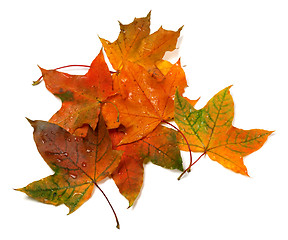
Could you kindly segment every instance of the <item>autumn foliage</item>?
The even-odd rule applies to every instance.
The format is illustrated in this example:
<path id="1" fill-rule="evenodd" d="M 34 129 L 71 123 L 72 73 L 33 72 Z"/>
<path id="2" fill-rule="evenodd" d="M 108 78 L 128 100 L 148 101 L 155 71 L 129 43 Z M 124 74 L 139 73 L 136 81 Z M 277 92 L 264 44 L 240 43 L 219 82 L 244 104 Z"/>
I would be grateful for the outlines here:
<path id="1" fill-rule="evenodd" d="M 165 52 L 174 50 L 182 27 L 175 31 L 169 31 L 160 27 L 158 31 L 150 34 L 150 12 L 145 18 L 135 18 L 133 22 L 127 25 L 120 24 L 120 33 L 117 39 L 113 42 L 100 38 L 103 48 L 96 57 L 85 75 L 72 75 L 55 70 L 40 69 L 47 89 L 62 101 L 62 106 L 47 122 L 28 120 L 34 129 L 34 139 L 39 152 L 48 165 L 56 173 L 19 189 L 38 201 L 55 205 L 65 204 L 72 213 L 90 198 L 95 187 L 103 193 L 114 213 L 119 227 L 119 223 L 115 211 L 105 194 L 98 185 L 104 178 L 112 178 L 123 196 L 129 201 L 129 207 L 133 205 L 142 188 L 144 171 L 144 165 L 149 162 L 167 169 L 175 169 L 179 171 L 179 179 L 204 155 L 235 172 L 248 176 L 247 170 L 243 162 L 243 157 L 261 148 L 272 132 L 260 129 L 244 130 L 232 126 L 234 114 L 234 103 L 228 87 L 216 94 L 202 109 L 196 110 L 193 106 L 198 102 L 183 96 L 187 84 L 186 77 L 180 62 L 172 63 L 163 59 Z M 190 161 L 187 168 L 183 168 L 180 150 L 190 151 Z M 200 152 L 204 153 L 196 160 L 192 161 L 192 152 Z M 104 50 L 113 68 L 109 69 L 104 57 Z"/>

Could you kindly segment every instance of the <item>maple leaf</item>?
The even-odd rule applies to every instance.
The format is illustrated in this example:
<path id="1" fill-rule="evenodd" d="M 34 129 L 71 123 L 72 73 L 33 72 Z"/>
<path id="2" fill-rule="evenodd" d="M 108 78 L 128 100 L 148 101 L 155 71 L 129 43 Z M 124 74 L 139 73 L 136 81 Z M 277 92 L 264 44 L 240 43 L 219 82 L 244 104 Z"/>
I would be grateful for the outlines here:
<path id="1" fill-rule="evenodd" d="M 237 173 L 249 176 L 246 167 L 243 162 L 243 157 L 248 155 L 262 147 L 265 142 L 272 131 L 268 131 L 259 129 L 247 130 L 238 129 L 232 125 L 234 114 L 234 105 L 232 97 L 229 91 L 230 87 L 227 87 L 214 96 L 202 109 L 197 110 L 176 91 L 175 100 L 175 121 L 188 140 L 192 151 L 197 152 L 205 152 L 200 156 L 207 154 L 212 160 L 216 161 L 225 167 Z M 180 149 L 187 151 L 187 143 L 182 139 L 180 139 L 179 144 Z"/>
<path id="2" fill-rule="evenodd" d="M 129 202 L 129 207 L 131 207 L 139 194 L 143 183 L 143 178 L 144 170 L 143 163 L 146 163 L 150 161 L 155 164 L 168 169 L 177 169 L 183 171 L 182 160 L 179 149 L 177 145 L 177 132 L 169 128 L 164 127 L 160 125 L 151 133 L 144 138 L 136 142 L 119 146 L 118 145 L 124 135 L 124 132 L 114 129 L 109 131 L 114 148 L 115 149 L 123 151 L 123 154 L 119 165 L 112 175 L 112 177 L 120 192 Z"/>
<path id="3" fill-rule="evenodd" d="M 127 62 L 119 74 L 119 79 L 121 80 L 120 89 L 120 95 L 116 95 L 108 99 L 117 106 L 118 111 L 110 104 L 103 104 L 103 115 L 108 126 L 108 128 L 115 128 L 121 123 L 126 127 L 126 134 L 120 143 L 121 144 L 133 142 L 138 140 L 144 137 L 151 132 L 164 120 L 171 120 L 174 116 L 174 104 L 175 90 L 178 85 L 179 92 L 182 94 L 187 84 L 185 74 L 181 66 L 180 61 L 179 61 L 172 66 L 167 74 L 163 77 L 161 81 L 157 81 L 141 66 L 135 63 Z M 120 121 L 116 122 L 116 117 L 118 113 Z"/>
<path id="4" fill-rule="evenodd" d="M 166 51 L 171 51 L 175 49 L 178 37 L 179 37 L 182 27 L 175 32 L 166 30 L 161 27 L 154 33 L 150 35 L 150 20 L 151 12 L 149 12 L 147 16 L 143 18 L 135 18 L 133 22 L 127 25 L 120 24 L 120 33 L 117 40 L 112 43 L 100 37 L 101 42 L 110 61 L 114 69 L 118 71 L 121 70 L 126 61 L 135 62 L 144 67 L 148 72 L 152 72 L 157 71 L 156 62 L 162 59 Z"/>
<path id="5" fill-rule="evenodd" d="M 64 129 L 57 125 L 52 123 L 41 121 L 29 121 L 34 129 L 34 139 L 40 154 L 46 162 L 55 173 L 55 174 L 29 184 L 25 188 L 16 189 L 23 192 L 29 196 L 41 202 L 56 205 L 65 204 L 69 209 L 69 215 L 76 210 L 86 201 L 91 197 L 94 186 L 98 187 L 102 192 L 97 183 L 115 171 L 121 159 L 122 152 L 113 149 L 109 135 L 102 117 L 101 116 L 99 122 L 95 131 L 89 127 L 87 137 L 83 138 L 71 134 Z"/>
<path id="6" fill-rule="evenodd" d="M 65 204 L 69 209 L 69 214 L 75 211 L 92 196 L 93 190 L 96 186 L 105 197 L 113 211 L 119 229 L 118 219 L 110 202 L 97 183 L 107 177 L 112 177 L 120 192 L 129 202 L 129 208 L 133 205 L 139 195 L 143 184 L 144 164 L 151 162 L 164 168 L 181 170 L 182 173 L 179 178 L 195 164 L 202 156 L 206 155 L 232 171 L 249 176 L 242 158 L 261 148 L 272 132 L 260 129 L 244 130 L 232 126 L 234 114 L 234 103 L 228 87 L 216 94 L 202 109 L 196 110 L 194 106 L 198 100 L 192 100 L 182 96 L 187 85 L 185 74 L 179 61 L 173 64 L 163 59 L 165 52 L 174 50 L 182 27 L 175 31 L 168 31 L 161 27 L 150 35 L 150 12 L 145 18 L 135 18 L 132 23 L 125 25 L 120 23 L 120 33 L 116 41 L 110 42 L 102 38 L 100 40 L 115 72 L 112 76 L 104 59 L 102 50 L 93 61 L 88 72 L 84 75 L 71 75 L 56 70 L 73 66 L 90 67 L 86 65 L 68 65 L 52 70 L 40 69 L 47 89 L 63 102 L 59 111 L 53 115 L 49 122 L 28 120 L 34 129 L 34 139 L 40 154 L 55 174 L 29 184 L 25 188 L 16 189 L 39 201 L 54 205 Z M 180 150 L 190 151 L 190 165 L 184 172 Z M 195 152 L 203 152 L 199 158 L 193 162 L 191 150 Z M 168 121 L 175 119 L 179 129 Z M 165 123 L 176 130 L 162 126 L 161 123 Z M 34 82 L 35 86 L 40 82 L 41 78 Z"/>
<path id="7" fill-rule="evenodd" d="M 96 128 L 99 114 L 102 102 L 115 93 L 112 87 L 112 81 L 111 74 L 105 61 L 102 50 L 93 61 L 89 70 L 85 75 L 72 75 L 54 70 L 46 70 L 41 68 L 43 78 L 47 89 L 56 96 L 62 100 L 62 106 L 58 112 L 53 115 L 49 122 L 55 123 L 72 133 L 78 128 L 79 128 L 86 124 L 90 125 L 94 129 Z"/>

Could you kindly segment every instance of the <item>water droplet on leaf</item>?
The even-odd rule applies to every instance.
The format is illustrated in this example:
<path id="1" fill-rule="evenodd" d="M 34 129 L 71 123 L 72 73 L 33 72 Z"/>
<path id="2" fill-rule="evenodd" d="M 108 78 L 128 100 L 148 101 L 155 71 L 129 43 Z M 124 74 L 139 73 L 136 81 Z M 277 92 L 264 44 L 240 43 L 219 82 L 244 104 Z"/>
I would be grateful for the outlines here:
<path id="1" fill-rule="evenodd" d="M 75 174 L 70 174 L 70 177 L 74 179 L 78 178 L 77 177 L 77 175 Z"/>

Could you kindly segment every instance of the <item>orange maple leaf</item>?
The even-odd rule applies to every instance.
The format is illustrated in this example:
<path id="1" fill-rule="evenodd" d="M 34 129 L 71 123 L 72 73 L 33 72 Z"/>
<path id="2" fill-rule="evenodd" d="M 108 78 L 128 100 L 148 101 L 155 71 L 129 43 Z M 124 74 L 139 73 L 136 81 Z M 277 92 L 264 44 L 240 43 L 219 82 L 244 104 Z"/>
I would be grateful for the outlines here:
<path id="1" fill-rule="evenodd" d="M 144 67 L 147 71 L 152 73 L 157 71 L 156 62 L 162 60 L 163 57 L 166 51 L 171 51 L 175 49 L 178 37 L 179 37 L 182 27 L 175 32 L 166 30 L 161 27 L 160 26 L 159 30 L 152 34 L 150 34 L 150 18 L 151 12 L 149 12 L 147 16 L 143 18 L 135 18 L 133 22 L 129 24 L 125 25 L 120 23 L 120 33 L 117 40 L 112 43 L 100 37 L 100 39 L 107 55 L 114 69 L 118 71 L 122 69 L 126 61 L 135 62 Z"/>
<path id="2" fill-rule="evenodd" d="M 174 100 L 175 90 L 178 85 L 179 92 L 182 94 L 187 84 L 185 74 L 181 66 L 180 61 L 179 61 L 171 67 L 169 72 L 163 77 L 161 81 L 157 81 L 141 66 L 135 63 L 127 62 L 124 66 L 119 75 L 120 85 L 120 94 L 112 97 L 107 101 L 114 103 L 117 107 L 118 111 L 110 104 L 103 104 L 103 115 L 109 128 L 118 128 L 119 122 L 116 122 L 118 112 L 120 117 L 120 121 L 126 128 L 126 134 L 120 143 L 121 144 L 137 141 L 151 132 L 164 120 L 165 121 L 173 119 L 174 115 Z"/>
<path id="3" fill-rule="evenodd" d="M 227 87 L 214 96 L 207 104 L 206 106 L 199 110 L 197 110 L 176 91 L 175 104 L 175 121 L 188 140 L 191 150 L 197 152 L 205 152 L 201 155 L 207 154 L 211 159 L 216 161 L 225 167 L 237 173 L 249 176 L 248 175 L 247 169 L 243 162 L 243 157 L 248 155 L 262 147 L 265 142 L 272 131 L 268 131 L 259 129 L 247 130 L 238 129 L 232 125 L 234 114 L 234 105 L 232 97 L 229 91 L 230 87 Z M 179 140 L 179 146 L 181 150 L 189 150 L 186 143 L 181 137 Z"/>
<path id="4" fill-rule="evenodd" d="M 56 96 L 60 98 L 62 102 L 62 105 L 59 111 L 55 113 L 49 121 L 57 124 L 72 133 L 78 128 L 79 128 L 86 124 L 91 126 L 94 130 L 96 128 L 98 120 L 98 116 L 100 112 L 101 104 L 104 101 L 110 96 L 115 94 L 112 81 L 111 74 L 105 61 L 102 50 L 93 61 L 89 70 L 85 75 L 72 75 L 54 70 L 46 70 L 41 68 L 43 78 L 47 89 Z"/>

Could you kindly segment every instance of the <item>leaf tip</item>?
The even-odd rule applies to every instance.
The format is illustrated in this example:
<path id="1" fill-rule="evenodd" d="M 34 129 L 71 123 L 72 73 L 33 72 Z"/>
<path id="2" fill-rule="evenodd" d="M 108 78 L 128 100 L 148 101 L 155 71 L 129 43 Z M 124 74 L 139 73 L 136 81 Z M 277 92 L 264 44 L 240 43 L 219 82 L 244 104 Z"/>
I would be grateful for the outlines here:
<path id="1" fill-rule="evenodd" d="M 40 70 L 42 74 L 43 75 L 47 70 L 43 68 L 38 65 L 37 66 Z"/>
<path id="2" fill-rule="evenodd" d="M 42 73 L 41 77 L 40 77 L 35 81 L 33 81 L 32 86 L 35 86 L 41 83 L 42 82 L 43 74 L 43 70 L 42 72 L 43 68 L 42 68 L 38 65 L 37 65 L 40 70 Z"/>
<path id="3" fill-rule="evenodd" d="M 250 178 L 250 174 L 249 176 L 248 171 L 245 165 L 244 164 L 244 168 L 239 171 L 234 171 L 237 173 L 239 173 L 245 176 Z"/>
<path id="4" fill-rule="evenodd" d="M 176 66 L 180 66 L 181 68 L 181 58 L 179 58 L 175 64 Z"/>
<path id="5" fill-rule="evenodd" d="M 177 86 L 176 88 L 175 97 L 176 95 L 179 96 L 179 91 Z"/>
<path id="6" fill-rule="evenodd" d="M 107 40 L 103 38 L 101 38 L 98 34 L 98 37 L 101 43 L 105 50 L 105 46 L 106 47 L 112 43 Z"/>
<path id="7" fill-rule="evenodd" d="M 71 215 L 76 209 L 75 210 L 75 206 L 74 208 L 70 207 L 69 208 L 69 213 L 68 211 L 67 216 Z"/>
<path id="8" fill-rule="evenodd" d="M 274 131 L 268 131 L 269 136 L 270 135 L 273 134 L 276 130 L 272 130 Z"/>
<path id="9" fill-rule="evenodd" d="M 98 55 L 96 56 L 99 57 L 103 62 L 104 60 L 104 47 L 102 46 Z M 92 65 L 92 64 L 91 63 L 91 65 Z"/>
<path id="10" fill-rule="evenodd" d="M 118 19 L 118 23 L 120 27 L 121 30 L 124 26 L 124 24 L 122 24 Z"/>
<path id="11" fill-rule="evenodd" d="M 137 196 L 134 198 L 129 200 L 128 198 L 129 203 L 129 207 L 128 205 L 127 209 L 131 209 L 129 208 L 134 207 L 133 205 L 137 197 Z"/>
<path id="12" fill-rule="evenodd" d="M 184 25 L 182 25 L 178 30 L 177 32 L 179 32 L 183 29 Z"/>
<path id="13" fill-rule="evenodd" d="M 151 14 L 152 10 L 150 10 L 147 15 L 146 18 L 150 19 L 151 18 Z"/>
<path id="14" fill-rule="evenodd" d="M 25 117 L 28 122 L 33 126 L 35 123 L 36 122 L 32 120 L 26 117 Z"/>
<path id="15" fill-rule="evenodd" d="M 224 92 L 229 94 L 230 93 L 230 89 L 231 89 L 233 85 L 232 84 L 222 90 L 221 92 Z"/>
<path id="16" fill-rule="evenodd" d="M 12 189 L 16 191 L 24 192 L 25 188 L 18 188 L 16 189 Z"/>

